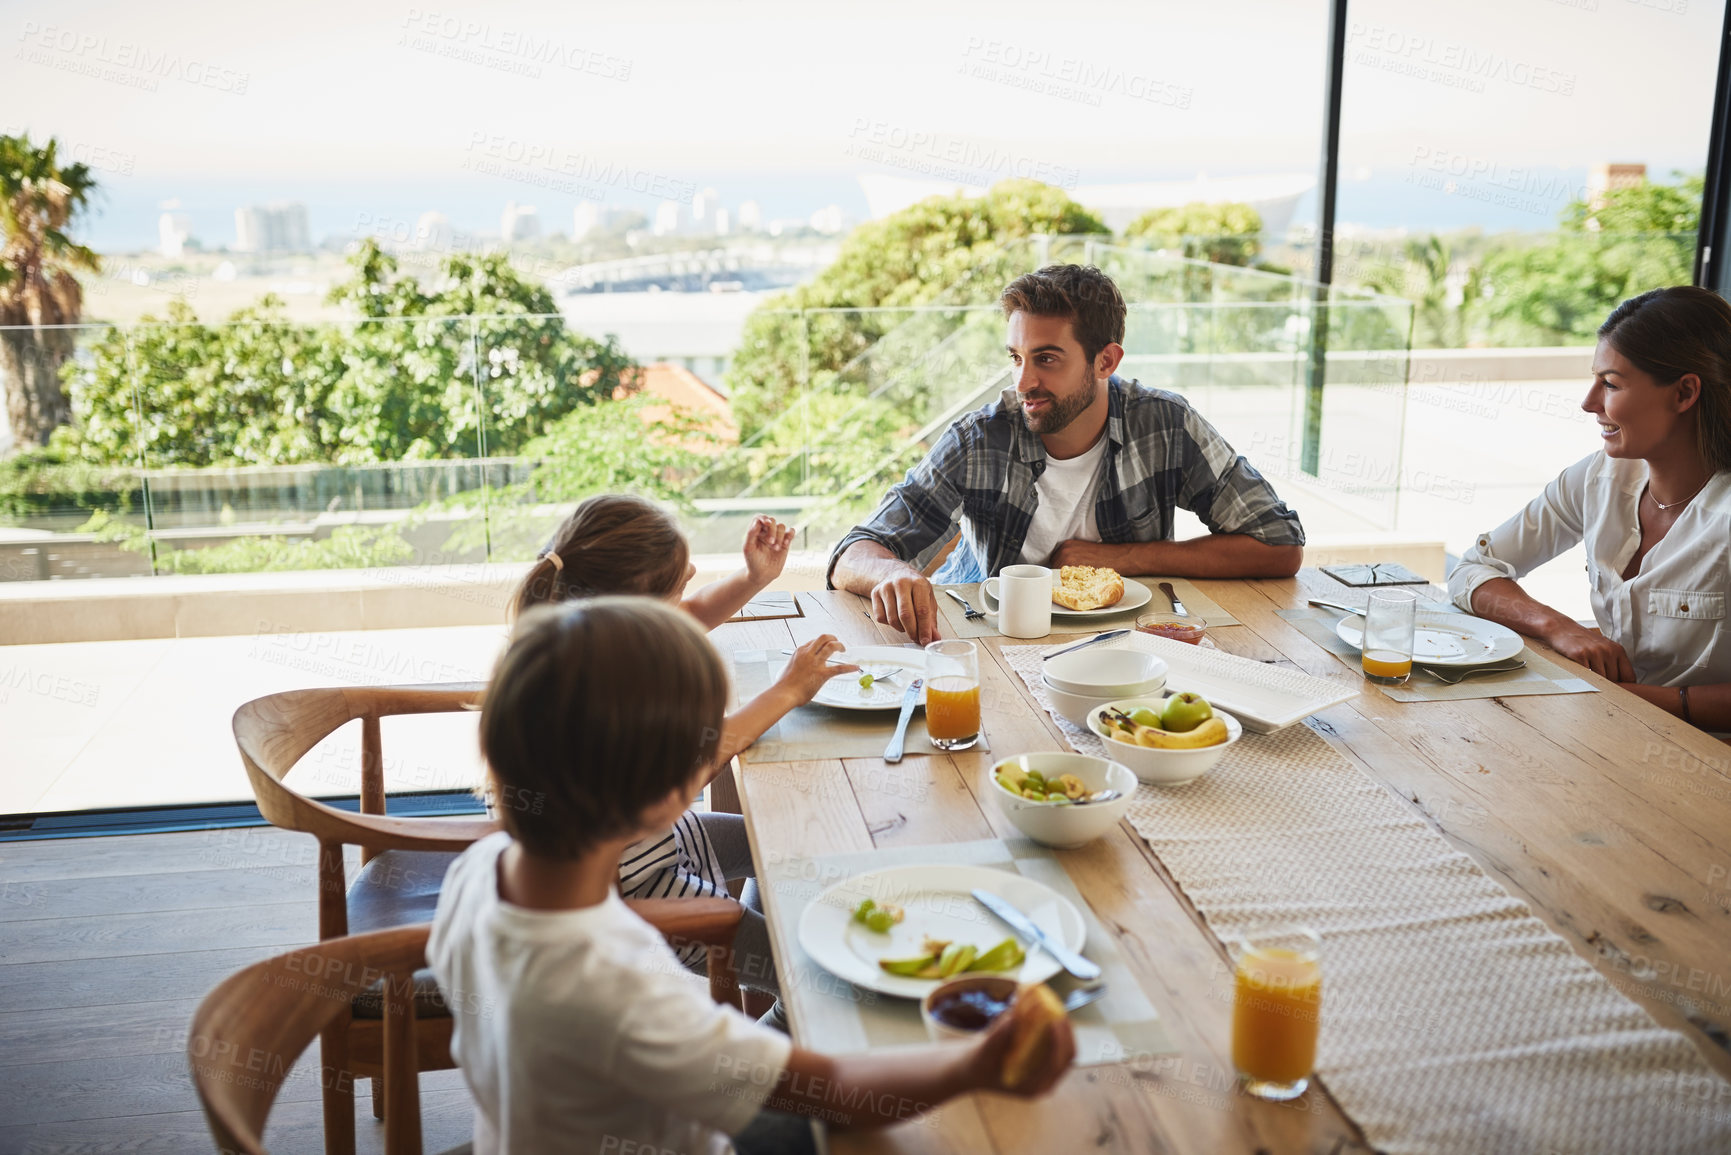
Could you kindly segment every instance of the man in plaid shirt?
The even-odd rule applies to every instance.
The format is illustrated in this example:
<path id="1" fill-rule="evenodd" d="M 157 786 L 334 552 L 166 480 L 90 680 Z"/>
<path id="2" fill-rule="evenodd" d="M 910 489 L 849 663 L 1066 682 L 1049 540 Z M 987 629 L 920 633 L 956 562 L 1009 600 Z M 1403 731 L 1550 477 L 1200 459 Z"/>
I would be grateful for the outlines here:
<path id="1" fill-rule="evenodd" d="M 940 637 L 934 589 L 922 571 L 960 531 L 960 539 L 936 576 L 939 582 L 975 582 L 1014 564 L 1108 566 L 1122 573 L 1218 578 L 1287 577 L 1301 566 L 1304 535 L 1298 518 L 1260 475 L 1180 395 L 1121 380 L 1114 373 L 1124 356 L 1125 301 L 1109 277 L 1092 267 L 1055 264 L 1016 279 L 1001 294 L 1015 384 L 998 401 L 956 421 L 871 516 L 840 541 L 829 561 L 830 586 L 872 597 L 875 619 L 925 643 Z M 1171 539 L 1178 504 L 1198 515 L 1212 532 L 1180 543 Z"/>

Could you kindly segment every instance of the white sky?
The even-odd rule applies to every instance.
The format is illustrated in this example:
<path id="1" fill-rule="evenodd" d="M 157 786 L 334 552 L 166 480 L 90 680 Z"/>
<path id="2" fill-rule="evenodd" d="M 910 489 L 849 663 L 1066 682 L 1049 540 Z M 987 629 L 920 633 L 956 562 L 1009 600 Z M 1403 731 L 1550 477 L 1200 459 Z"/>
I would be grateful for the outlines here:
<path id="1" fill-rule="evenodd" d="M 736 0 L 530 3 L 505 1 L 436 7 L 374 0 L 306 0 L 296 3 L 93 3 L 76 0 L 0 0 L 0 128 L 55 134 L 124 158 L 134 178 L 439 178 L 462 175 L 478 138 L 637 166 L 678 179 L 714 170 L 852 173 L 866 169 L 854 147 L 871 135 L 927 134 L 933 149 L 992 149 L 1073 171 L 1078 182 L 1314 169 L 1320 118 L 1325 7 L 1321 0 L 1223 0 L 1045 3 L 876 2 L 857 6 Z M 1348 71 L 1343 169 L 1389 176 L 1411 170 L 1415 155 L 1457 155 L 1488 163 L 1582 168 L 1609 159 L 1700 168 L 1704 152 L 1721 3 L 1714 0 L 1354 0 L 1352 54 L 1373 53 Z M 543 62 L 539 78 L 501 72 L 522 36 L 630 63 L 625 82 Z M 1015 88 L 1048 72 L 1074 77 L 1085 66 L 1108 79 L 1076 83 L 1081 100 Z M 176 59 L 178 71 L 151 71 L 137 63 L 140 51 Z M 155 92 L 77 71 L 99 69 L 156 83 Z M 439 54 L 439 50 L 480 52 L 481 63 Z M 1038 51 L 1051 63 L 1030 68 L 1016 61 Z M 217 88 L 193 82 L 214 65 Z"/>

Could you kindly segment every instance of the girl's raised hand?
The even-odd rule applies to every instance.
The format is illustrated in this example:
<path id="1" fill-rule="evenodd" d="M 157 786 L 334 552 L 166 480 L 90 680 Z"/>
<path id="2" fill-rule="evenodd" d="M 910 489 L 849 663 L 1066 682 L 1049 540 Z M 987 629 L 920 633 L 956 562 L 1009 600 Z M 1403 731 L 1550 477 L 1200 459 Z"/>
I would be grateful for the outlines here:
<path id="1" fill-rule="evenodd" d="M 760 588 L 779 577 L 785 565 L 794 533 L 793 529 L 766 515 L 759 515 L 753 519 L 746 536 L 743 549 L 746 572 L 751 581 Z"/>

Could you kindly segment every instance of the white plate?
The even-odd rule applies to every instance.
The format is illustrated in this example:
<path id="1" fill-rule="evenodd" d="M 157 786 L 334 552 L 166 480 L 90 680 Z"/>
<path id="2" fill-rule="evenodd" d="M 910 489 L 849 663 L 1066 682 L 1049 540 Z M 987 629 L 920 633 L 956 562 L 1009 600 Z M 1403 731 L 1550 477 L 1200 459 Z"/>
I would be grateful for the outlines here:
<path id="1" fill-rule="evenodd" d="M 1084 618 L 1109 616 L 1137 609 L 1149 603 L 1153 597 L 1149 588 L 1131 579 L 1124 579 L 1124 593 L 1120 601 L 1111 606 L 1090 610 L 1074 610 L 1052 602 L 1052 615 L 1061 617 Z M 997 578 L 993 576 L 982 583 L 983 596 L 989 609 L 996 614 L 998 609 Z"/>
<path id="2" fill-rule="evenodd" d="M 979 888 L 1001 896 L 1071 950 L 1081 951 L 1087 932 L 1076 906 L 1044 884 L 1016 873 L 972 865 L 936 864 L 887 868 L 863 873 L 833 885 L 809 904 L 798 921 L 797 938 L 804 951 L 823 968 L 857 986 L 892 996 L 921 998 L 942 980 L 891 975 L 879 966 L 879 960 L 918 956 L 926 937 L 973 944 L 982 952 L 1008 938 L 1020 938 L 972 897 L 970 891 Z M 903 906 L 906 918 L 886 933 L 875 933 L 851 918 L 853 912 L 866 897 Z M 1022 944 L 1028 956 L 1019 969 L 999 973 L 1026 983 L 1044 981 L 1062 969 L 1048 952 Z"/>
<path id="3" fill-rule="evenodd" d="M 1499 661 L 1519 654 L 1525 645 L 1522 637 L 1507 627 L 1472 615 L 1429 612 L 1418 612 L 1415 617 L 1413 659 L 1424 664 L 1446 667 L 1464 667 Z M 1361 649 L 1365 622 L 1362 616 L 1354 615 L 1342 619 L 1336 626 L 1336 634 L 1349 645 Z"/>
<path id="4" fill-rule="evenodd" d="M 874 710 L 899 709 L 909 682 L 915 677 L 921 676 L 926 668 L 927 655 L 922 649 L 891 646 L 862 646 L 834 655 L 831 661 L 864 667 L 864 671 L 880 674 L 894 667 L 898 672 L 892 681 L 876 680 L 869 689 L 859 684 L 860 672 L 839 675 L 827 681 L 813 698 L 813 703 L 834 708 L 852 710 Z"/>

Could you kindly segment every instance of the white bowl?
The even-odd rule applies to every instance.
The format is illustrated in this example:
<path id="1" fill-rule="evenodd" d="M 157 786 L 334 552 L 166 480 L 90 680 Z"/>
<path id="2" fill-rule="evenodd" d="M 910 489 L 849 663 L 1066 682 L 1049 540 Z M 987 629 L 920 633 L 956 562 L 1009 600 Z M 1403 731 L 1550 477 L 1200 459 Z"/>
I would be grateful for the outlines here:
<path id="1" fill-rule="evenodd" d="M 988 769 L 986 787 L 1010 821 L 1026 836 L 1041 844 L 1058 848 L 1070 848 L 1082 845 L 1110 831 L 1125 814 L 1137 787 L 1136 775 L 1124 764 L 1093 756 L 1058 752 L 1035 752 L 1000 760 Z M 1043 775 L 1073 774 L 1091 792 L 1116 789 L 1122 796 L 1111 801 L 1081 805 L 1035 802 L 1009 793 L 995 781 L 998 768 L 1008 764 L 1039 771 Z"/>
<path id="2" fill-rule="evenodd" d="M 1216 765 L 1227 749 L 1242 736 L 1243 728 L 1235 717 L 1216 707 L 1213 713 L 1225 722 L 1228 733 L 1227 741 L 1212 746 L 1177 750 L 1143 747 L 1116 741 L 1100 717 L 1108 708 L 1126 711 L 1145 705 L 1158 713 L 1162 708 L 1165 697 L 1140 697 L 1103 703 L 1093 708 L 1087 716 L 1087 728 L 1103 740 L 1109 752 L 1129 767 L 1140 781 L 1158 785 L 1179 785 L 1193 781 Z"/>
<path id="3" fill-rule="evenodd" d="M 1091 646 L 1042 662 L 1042 672 L 1048 687 L 1071 694 L 1099 698 L 1144 696 L 1157 693 L 1165 684 L 1168 663 L 1160 657 L 1137 650 Z"/>
<path id="4" fill-rule="evenodd" d="M 932 1040 L 936 1042 L 976 1039 L 990 1024 L 973 1031 L 950 1024 L 933 1013 L 933 1006 L 957 993 L 975 989 L 982 990 L 1001 1002 L 1013 1003 L 1019 989 L 1018 979 L 998 974 L 970 974 L 964 973 L 942 983 L 927 994 L 920 1002 L 921 1017 Z"/>

